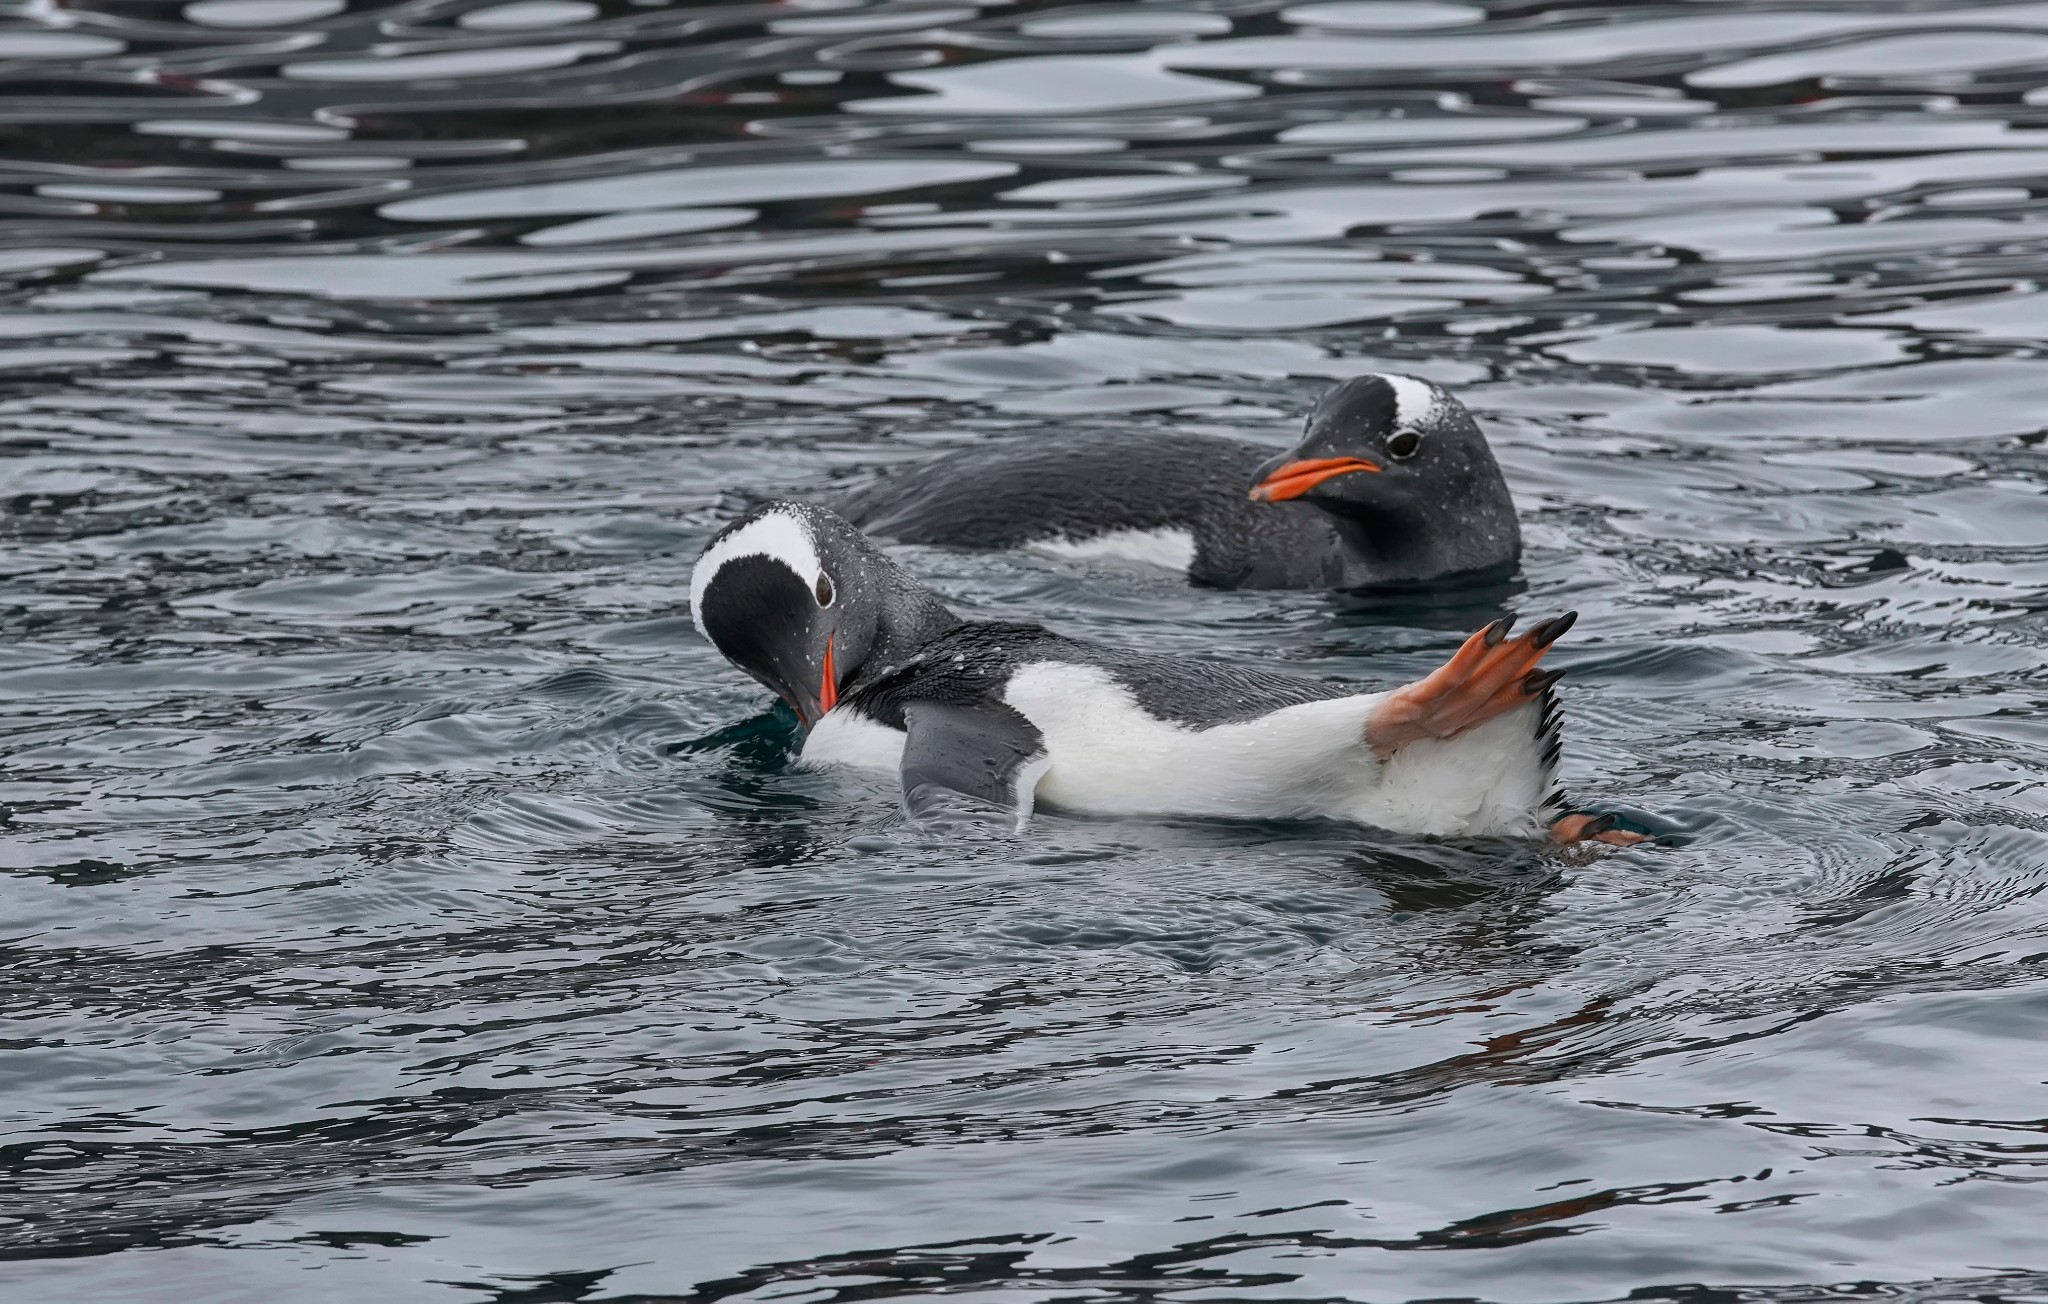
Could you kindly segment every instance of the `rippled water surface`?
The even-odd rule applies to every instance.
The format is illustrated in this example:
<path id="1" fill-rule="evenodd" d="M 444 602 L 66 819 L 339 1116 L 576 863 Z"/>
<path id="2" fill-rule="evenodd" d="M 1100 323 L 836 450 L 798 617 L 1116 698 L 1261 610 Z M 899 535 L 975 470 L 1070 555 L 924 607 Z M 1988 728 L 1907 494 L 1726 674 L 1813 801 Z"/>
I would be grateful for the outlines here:
<path id="1" fill-rule="evenodd" d="M 22 0 L 0 24 L 0 866 L 1 1295 L 92 1301 L 1196 1300 L 2040 1299 L 2048 1290 L 2048 474 L 2048 3 L 829 3 L 668 5 L 627 0 L 224 0 L 70 5 Z M 1397 367 L 1453 385 L 1484 418 L 1524 512 L 1530 547 L 1515 584 L 1428 601 L 1195 591 L 1165 576 L 1028 557 L 905 551 L 960 608 L 1099 638 L 1388 685 L 1429 666 L 1498 610 L 1583 612 L 1566 643 L 1569 782 L 1690 828 L 1689 845 L 1581 857 L 1334 828 L 1042 818 L 1026 839 L 948 845 L 905 829 L 887 786 L 793 769 L 791 724 L 699 640 L 686 615 L 689 561 L 744 493 L 805 492 L 986 438 L 1169 427 L 1282 443 L 1334 377 Z"/>

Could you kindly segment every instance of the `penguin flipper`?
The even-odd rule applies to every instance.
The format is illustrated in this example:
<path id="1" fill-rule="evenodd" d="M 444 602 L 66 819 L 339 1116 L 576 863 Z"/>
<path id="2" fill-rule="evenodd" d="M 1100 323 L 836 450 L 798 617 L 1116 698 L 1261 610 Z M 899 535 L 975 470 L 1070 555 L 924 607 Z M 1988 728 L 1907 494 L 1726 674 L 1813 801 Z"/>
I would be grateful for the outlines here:
<path id="1" fill-rule="evenodd" d="M 1031 816 L 1035 786 L 1049 763 L 1040 731 L 1016 711 L 999 703 L 964 706 L 920 700 L 903 707 L 906 737 L 900 772 L 905 812 L 919 826 L 1001 825 L 1021 832 Z"/>

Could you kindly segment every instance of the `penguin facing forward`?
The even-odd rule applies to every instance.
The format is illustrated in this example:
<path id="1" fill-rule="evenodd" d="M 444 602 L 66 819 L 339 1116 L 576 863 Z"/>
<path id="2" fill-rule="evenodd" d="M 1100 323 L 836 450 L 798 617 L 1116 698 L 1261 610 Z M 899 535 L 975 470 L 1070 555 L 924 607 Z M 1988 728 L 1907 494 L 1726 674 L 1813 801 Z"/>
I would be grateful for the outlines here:
<path id="1" fill-rule="evenodd" d="M 1574 620 L 1568 612 L 1510 638 L 1511 617 L 1487 626 L 1430 676 L 1389 691 L 1365 693 L 1346 685 L 1180 658 L 1143 654 L 1067 638 L 1036 624 L 962 620 L 846 520 L 815 505 L 778 501 L 759 505 L 715 535 L 695 566 L 691 599 L 697 628 L 727 659 L 789 703 L 805 728 L 803 761 L 896 773 L 909 817 L 920 823 L 997 822 L 1022 831 L 1037 803 L 1087 814 L 1339 819 L 1405 833 L 1641 841 L 1612 818 L 1571 812 L 1556 785 L 1561 719 L 1553 685 L 1563 672 L 1537 670 L 1537 661 Z"/>
<path id="2" fill-rule="evenodd" d="M 1485 436 L 1460 400 L 1435 384 L 1406 375 L 1366 374 L 1343 381 L 1321 396 L 1295 449 L 1276 458 L 1256 444 L 1216 437 L 1144 431 L 1112 440 L 1072 434 L 961 449 L 852 492 L 831 505 L 851 522 L 874 536 L 905 543 L 988 548 L 1027 548 L 1056 555 L 1133 561 L 1173 569 L 1199 584 L 1223 588 L 1367 588 L 1506 569 L 1518 559 L 1521 541 L 1515 505 Z"/>

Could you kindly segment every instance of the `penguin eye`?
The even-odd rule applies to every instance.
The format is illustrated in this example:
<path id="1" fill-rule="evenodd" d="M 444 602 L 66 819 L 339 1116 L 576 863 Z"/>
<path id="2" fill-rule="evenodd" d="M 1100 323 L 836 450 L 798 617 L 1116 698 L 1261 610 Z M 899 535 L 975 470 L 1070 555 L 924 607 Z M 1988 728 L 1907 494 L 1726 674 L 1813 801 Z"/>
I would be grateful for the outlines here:
<path id="1" fill-rule="evenodd" d="M 1411 431 L 1401 431 L 1392 436 L 1387 443 L 1387 450 L 1390 456 L 1396 460 L 1406 460 L 1415 456 L 1420 450 L 1422 440 L 1420 436 Z"/>
<path id="2" fill-rule="evenodd" d="M 821 574 L 816 581 L 815 590 L 816 599 L 820 607 L 829 607 L 833 601 L 835 596 L 834 588 L 829 577 Z"/>

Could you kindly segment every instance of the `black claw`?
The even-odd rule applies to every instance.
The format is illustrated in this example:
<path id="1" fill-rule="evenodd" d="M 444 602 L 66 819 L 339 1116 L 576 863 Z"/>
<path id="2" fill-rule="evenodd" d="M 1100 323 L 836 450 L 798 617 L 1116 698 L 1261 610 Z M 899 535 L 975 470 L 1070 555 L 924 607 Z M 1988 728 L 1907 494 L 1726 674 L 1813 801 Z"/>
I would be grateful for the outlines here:
<path id="1" fill-rule="evenodd" d="M 1484 644 L 1489 647 L 1497 646 L 1506 636 L 1516 622 L 1516 616 L 1511 614 L 1498 619 L 1487 626 L 1483 632 Z"/>
<path id="2" fill-rule="evenodd" d="M 1573 626 L 1579 614 L 1574 611 L 1569 611 L 1542 623 L 1530 631 L 1527 637 L 1531 644 L 1538 648 L 1544 648 L 1553 643 Z"/>
<path id="3" fill-rule="evenodd" d="M 1567 672 L 1561 668 L 1545 671 L 1531 671 L 1522 679 L 1522 687 L 1525 693 L 1532 697 L 1538 696 L 1564 677 Z"/>
<path id="4" fill-rule="evenodd" d="M 1617 816 L 1611 813 L 1602 815 L 1587 825 L 1582 832 L 1581 837 L 1587 837 L 1594 836 L 1615 830 L 1619 824 L 1619 820 Z"/>

